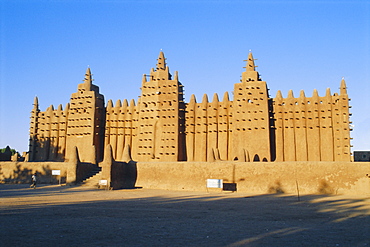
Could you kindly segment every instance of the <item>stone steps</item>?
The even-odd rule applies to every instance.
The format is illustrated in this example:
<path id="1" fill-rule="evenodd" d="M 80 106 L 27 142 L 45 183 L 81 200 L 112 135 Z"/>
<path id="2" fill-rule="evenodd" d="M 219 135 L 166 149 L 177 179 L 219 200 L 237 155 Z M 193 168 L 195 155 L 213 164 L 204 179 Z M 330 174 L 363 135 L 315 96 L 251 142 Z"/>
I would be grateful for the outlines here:
<path id="1" fill-rule="evenodd" d="M 98 187 L 99 185 L 99 181 L 101 180 L 102 170 L 101 172 L 101 167 L 98 167 L 98 169 L 92 171 L 89 175 L 88 177 L 83 180 L 81 185 L 83 186 L 90 187 Z"/>

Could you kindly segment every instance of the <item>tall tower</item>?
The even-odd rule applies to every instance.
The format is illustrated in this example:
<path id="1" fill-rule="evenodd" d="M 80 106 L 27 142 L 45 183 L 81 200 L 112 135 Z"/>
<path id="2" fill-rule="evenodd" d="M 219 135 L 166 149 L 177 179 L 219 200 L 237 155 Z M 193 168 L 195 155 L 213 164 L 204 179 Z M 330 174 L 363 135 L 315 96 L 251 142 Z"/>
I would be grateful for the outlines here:
<path id="1" fill-rule="evenodd" d="M 38 98 L 36 97 L 35 97 L 32 111 L 31 112 L 30 131 L 29 129 L 30 134 L 29 145 L 29 160 L 31 161 L 35 161 L 37 156 L 36 157 L 37 153 L 38 133 L 38 125 L 39 119 L 38 121 L 40 111 L 39 108 Z"/>
<path id="2" fill-rule="evenodd" d="M 351 157 L 350 132 L 350 124 L 349 115 L 350 117 L 349 108 L 350 108 L 349 103 L 349 98 L 347 92 L 347 87 L 345 81 L 343 77 L 340 84 L 340 91 L 339 95 L 334 93 L 333 100 L 333 106 L 332 104 L 333 112 L 333 125 L 334 147 L 334 161 L 350 161 Z"/>
<path id="3" fill-rule="evenodd" d="M 79 157 L 82 162 L 94 162 L 95 160 L 99 161 L 102 159 L 104 138 L 105 117 L 104 96 L 99 93 L 99 87 L 92 84 L 92 75 L 89 67 L 85 75 L 84 82 L 78 85 L 78 89 L 77 92 L 71 95 L 67 126 L 66 151 L 66 159 L 69 159 L 74 150 L 74 146 L 78 147 Z"/>
<path id="4" fill-rule="evenodd" d="M 137 156 L 139 161 L 180 161 L 185 159 L 185 140 L 184 125 L 185 109 L 183 98 L 183 87 L 179 81 L 177 71 L 176 71 L 173 80 L 165 61 L 164 53 L 161 51 L 157 60 L 156 69 L 152 69 L 149 75 L 144 75 L 142 83 L 141 94 L 138 106 L 139 112 L 138 140 L 137 145 Z"/>
<path id="5" fill-rule="evenodd" d="M 266 82 L 261 80 L 257 71 L 252 53 L 250 52 L 246 61 L 246 69 L 242 74 L 241 82 L 234 85 L 234 91 L 232 128 L 232 149 L 233 155 L 232 159 L 240 158 L 244 155 L 249 155 L 249 160 L 254 161 L 271 161 L 270 140 L 270 114 L 268 88 Z M 248 156 L 244 158 L 248 161 Z"/>

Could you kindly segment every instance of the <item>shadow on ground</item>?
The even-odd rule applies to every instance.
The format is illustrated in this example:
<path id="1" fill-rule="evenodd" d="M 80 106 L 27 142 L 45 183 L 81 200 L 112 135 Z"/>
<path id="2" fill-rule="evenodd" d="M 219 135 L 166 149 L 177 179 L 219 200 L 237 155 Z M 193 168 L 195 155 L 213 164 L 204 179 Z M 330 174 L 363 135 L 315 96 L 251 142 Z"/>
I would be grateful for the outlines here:
<path id="1" fill-rule="evenodd" d="M 73 194 L 79 193 L 83 193 L 87 191 L 96 191 L 96 188 L 90 188 L 88 187 L 77 190 L 77 186 L 71 186 L 63 184 L 59 185 L 37 184 L 37 189 L 32 189 L 29 184 L 0 184 L 0 198 L 15 197 L 24 197 L 45 196 L 49 196 L 54 194 L 52 193 L 75 193 Z M 74 190 L 70 189 L 74 188 Z"/>
<path id="2" fill-rule="evenodd" d="M 55 186 L 46 186 L 35 190 L 20 185 L 0 186 L 0 195 L 2 199 L 0 205 L 0 239 L 8 246 L 49 246 L 370 246 L 370 198 L 313 195 L 301 196 L 300 201 L 294 196 L 279 194 L 253 196 L 237 193 L 171 192 L 155 190 L 141 190 L 101 191 Z M 16 203 L 21 199 L 23 203 Z"/>

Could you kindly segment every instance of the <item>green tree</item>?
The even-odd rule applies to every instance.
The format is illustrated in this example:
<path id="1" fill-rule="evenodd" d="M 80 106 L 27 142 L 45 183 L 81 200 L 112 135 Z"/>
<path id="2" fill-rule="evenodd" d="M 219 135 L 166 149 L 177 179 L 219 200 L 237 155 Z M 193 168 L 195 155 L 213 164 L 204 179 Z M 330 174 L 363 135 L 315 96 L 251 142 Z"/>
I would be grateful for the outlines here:
<path id="1" fill-rule="evenodd" d="M 19 152 L 17 150 L 13 149 L 8 146 L 7 147 L 0 149 L 0 153 L 6 153 L 4 152 L 8 149 L 9 151 L 10 149 L 11 155 L 15 155 L 13 154 L 18 153 L 19 156 Z"/>

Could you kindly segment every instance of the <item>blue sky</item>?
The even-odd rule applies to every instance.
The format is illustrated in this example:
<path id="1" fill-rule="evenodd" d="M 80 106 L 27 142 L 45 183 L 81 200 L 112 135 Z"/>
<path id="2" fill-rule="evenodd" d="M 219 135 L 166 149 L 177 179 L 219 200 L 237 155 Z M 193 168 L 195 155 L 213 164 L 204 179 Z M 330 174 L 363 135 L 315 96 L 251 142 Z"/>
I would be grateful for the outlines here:
<path id="1" fill-rule="evenodd" d="M 185 87 L 186 101 L 194 93 L 199 102 L 205 92 L 211 100 L 213 93 L 218 93 L 221 99 L 225 91 L 232 92 L 234 83 L 239 81 L 249 50 L 253 52 L 259 72 L 270 88 L 270 96 L 275 97 L 277 91 L 281 90 L 285 98 L 291 88 L 297 97 L 303 89 L 309 98 L 315 88 L 322 97 L 327 87 L 331 88 L 331 93 L 338 92 L 341 78 L 345 77 L 351 102 L 353 129 L 351 133 L 353 150 L 370 150 L 370 1 L 231 1 L 172 1 L 118 1 L 58 0 L 43 1 L 39 0 L 13 1 L 2 0 L 0 7 L 0 148 L 8 145 L 22 152 L 28 150 L 29 117 L 35 95 L 39 98 L 40 110 L 44 111 L 52 103 L 56 108 L 60 103 L 64 107 L 83 79 L 86 68 L 90 65 L 95 81 L 106 100 L 131 99 L 137 100 L 142 77 L 154 67 L 160 50 L 164 51 L 171 72 L 179 71 L 179 79 Z"/>

